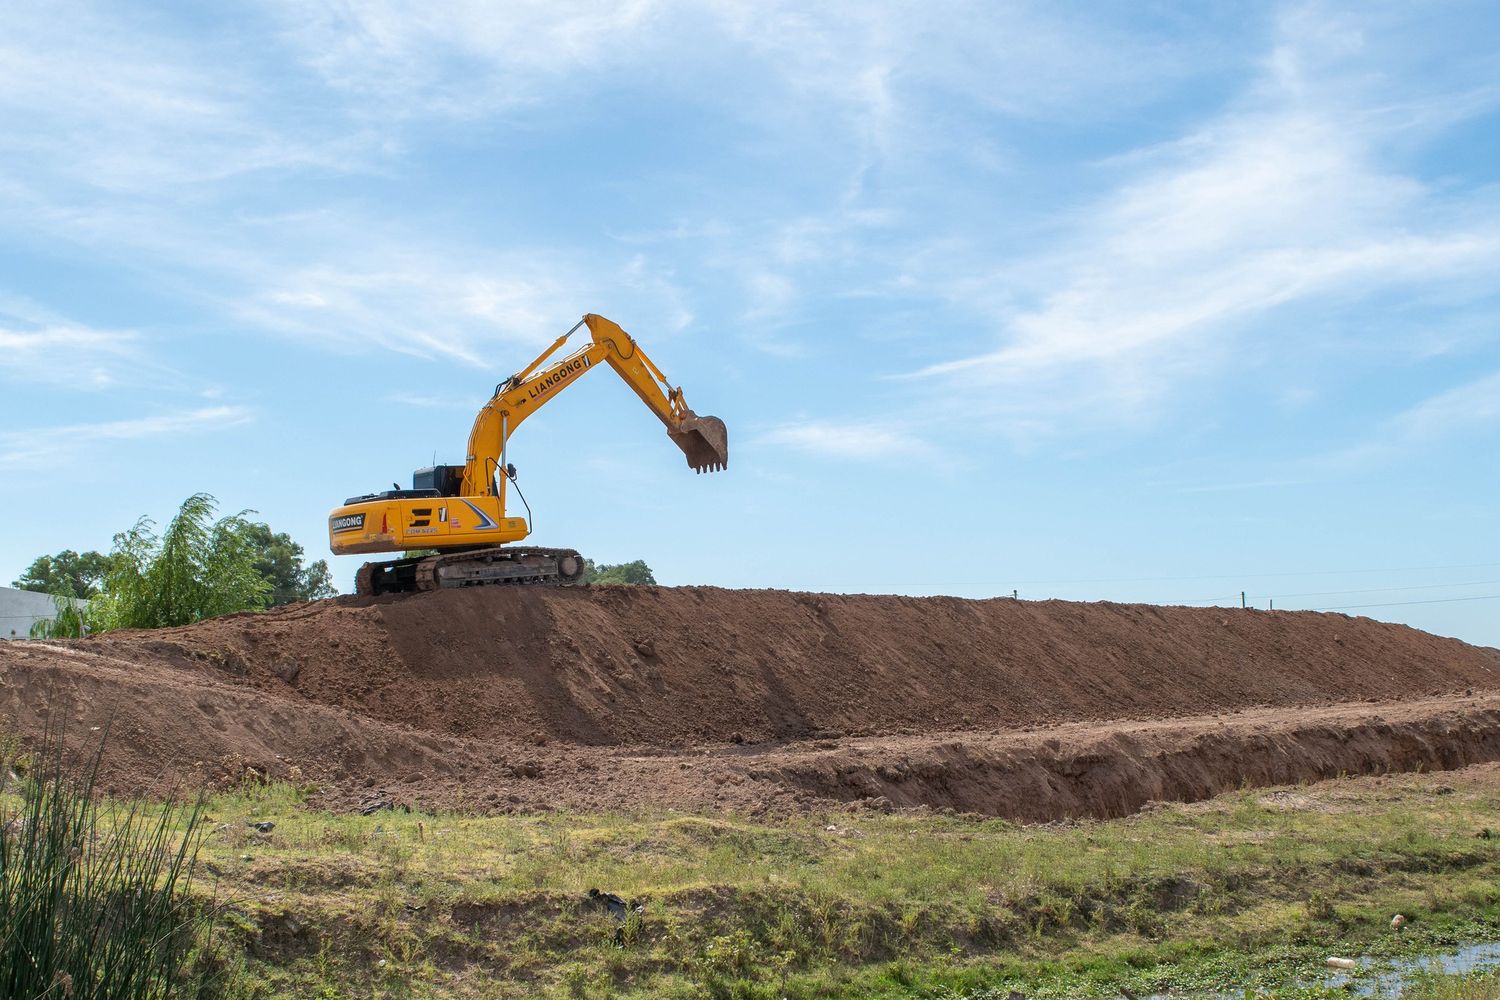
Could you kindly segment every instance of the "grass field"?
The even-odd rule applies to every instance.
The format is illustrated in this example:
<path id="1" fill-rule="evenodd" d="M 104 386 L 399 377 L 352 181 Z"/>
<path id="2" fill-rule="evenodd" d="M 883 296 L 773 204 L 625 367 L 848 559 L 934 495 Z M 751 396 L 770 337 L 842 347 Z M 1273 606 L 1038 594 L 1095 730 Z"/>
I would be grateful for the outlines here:
<path id="1" fill-rule="evenodd" d="M 1159 807 L 1125 820 L 1037 828 L 959 815 L 842 813 L 763 823 L 729 816 L 430 816 L 386 811 L 367 817 L 312 812 L 291 786 L 254 787 L 210 802 L 214 825 L 200 860 L 224 913 L 232 992 L 245 996 L 520 997 L 985 997 L 1142 996 L 1158 991 L 1287 997 L 1349 995 L 1318 985 L 1327 955 L 1402 958 L 1500 935 L 1500 828 L 1500 768 L 1484 767 L 1448 774 L 1341 780 L 1292 789 L 1241 791 L 1204 804 Z M 1500 980 L 1482 973 L 1409 983 L 1406 996 L 1500 997 Z M 622 922 L 587 899 L 593 887 L 643 904 Z M 1393 932 L 1390 918 L 1399 911 L 1408 923 Z M 268 834 L 249 824 L 275 822 Z"/>

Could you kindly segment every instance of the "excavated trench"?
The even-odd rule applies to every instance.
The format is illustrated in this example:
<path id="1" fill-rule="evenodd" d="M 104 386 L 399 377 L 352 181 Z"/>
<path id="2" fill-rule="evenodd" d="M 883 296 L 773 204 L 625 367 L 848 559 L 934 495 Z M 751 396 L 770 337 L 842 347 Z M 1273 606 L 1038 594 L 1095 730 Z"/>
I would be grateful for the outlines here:
<path id="1" fill-rule="evenodd" d="M 1051 734 L 950 739 L 902 749 L 878 744 L 815 753 L 750 773 L 823 799 L 900 807 L 926 806 L 1031 821 L 1126 816 L 1154 801 L 1199 801 L 1239 788 L 1303 783 L 1340 776 L 1454 769 L 1500 759 L 1500 698 L 1435 699 L 1354 710 L 1344 707 L 1298 712 L 1256 712 L 1227 721 L 1210 718 L 1099 727 L 1065 727 Z"/>

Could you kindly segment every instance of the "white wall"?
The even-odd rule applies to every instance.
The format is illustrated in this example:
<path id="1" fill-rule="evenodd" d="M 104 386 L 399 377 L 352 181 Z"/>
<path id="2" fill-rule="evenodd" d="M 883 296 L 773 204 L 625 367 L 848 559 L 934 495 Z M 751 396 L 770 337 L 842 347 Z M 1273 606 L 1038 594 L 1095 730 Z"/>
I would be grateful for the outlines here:
<path id="1" fill-rule="evenodd" d="M 52 620 L 56 614 L 56 605 L 50 595 L 0 586 L 0 640 L 28 638 L 33 624 L 39 620 Z"/>

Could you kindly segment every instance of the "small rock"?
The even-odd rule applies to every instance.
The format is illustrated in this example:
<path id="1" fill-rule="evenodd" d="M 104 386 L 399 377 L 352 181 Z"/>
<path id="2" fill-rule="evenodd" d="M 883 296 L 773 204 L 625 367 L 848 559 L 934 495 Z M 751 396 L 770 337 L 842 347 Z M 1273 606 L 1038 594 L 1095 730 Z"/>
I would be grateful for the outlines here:
<path id="1" fill-rule="evenodd" d="M 653 640 L 649 638 L 635 640 L 634 647 L 638 654 L 644 657 L 653 657 L 656 653 L 655 645 Z"/>
<path id="2" fill-rule="evenodd" d="M 1437 787 L 1434 791 L 1435 795 L 1444 796 L 1454 794 L 1455 790 L 1452 786 L 1443 785 Z"/>
<path id="3" fill-rule="evenodd" d="M 1397 930 L 1406 923 L 1406 918 L 1401 913 L 1395 914 L 1391 920 L 1390 925 L 1393 930 Z"/>
<path id="4" fill-rule="evenodd" d="M 275 673 L 288 683 L 294 683 L 301 670 L 300 664 L 296 658 L 290 656 L 286 656 L 279 659 L 273 667 Z"/>
<path id="5" fill-rule="evenodd" d="M 247 825 L 261 833 L 269 833 L 273 831 L 276 824 L 272 821 L 252 821 L 247 821 Z"/>
<path id="6" fill-rule="evenodd" d="M 1354 960 L 1346 958 L 1329 956 L 1325 963 L 1328 968 L 1351 970 L 1356 968 L 1358 963 Z"/>
<path id="7" fill-rule="evenodd" d="M 245 854 L 240 856 L 240 861 L 247 863 L 253 861 L 253 857 L 249 854 Z"/>

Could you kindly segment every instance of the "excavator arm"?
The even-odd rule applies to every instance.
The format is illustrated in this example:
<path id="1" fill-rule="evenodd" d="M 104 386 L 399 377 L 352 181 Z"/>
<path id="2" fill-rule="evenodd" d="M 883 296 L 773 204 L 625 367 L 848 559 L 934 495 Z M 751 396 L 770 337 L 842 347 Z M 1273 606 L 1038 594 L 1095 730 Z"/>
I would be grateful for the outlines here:
<path id="1" fill-rule="evenodd" d="M 689 466 L 699 473 L 727 468 L 728 454 L 727 429 L 718 417 L 699 416 L 687 406 L 681 388 L 673 387 L 632 337 L 615 323 L 597 314 L 588 314 L 522 370 L 497 387 L 493 397 L 478 413 L 469 439 L 461 488 L 465 496 L 491 496 L 504 489 L 504 482 L 497 482 L 497 473 L 507 469 L 507 443 L 521 423 L 600 363 L 607 363 L 663 423 L 671 440 L 685 453 Z M 548 364 L 578 329 L 588 326 L 591 342 Z"/>

